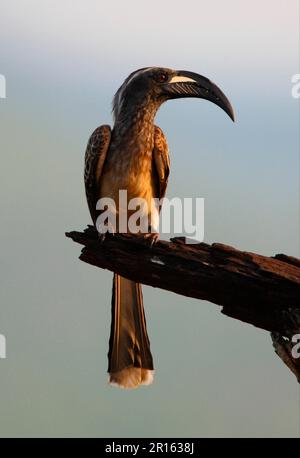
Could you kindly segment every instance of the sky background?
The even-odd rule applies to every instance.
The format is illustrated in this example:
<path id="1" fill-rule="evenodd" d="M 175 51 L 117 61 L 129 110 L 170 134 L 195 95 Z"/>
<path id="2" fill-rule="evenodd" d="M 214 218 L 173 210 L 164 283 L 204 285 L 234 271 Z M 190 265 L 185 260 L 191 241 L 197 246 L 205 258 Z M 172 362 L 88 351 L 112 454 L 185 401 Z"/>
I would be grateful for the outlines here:
<path id="1" fill-rule="evenodd" d="M 205 197 L 205 243 L 219 242 L 267 255 L 281 252 L 299 257 L 299 102 L 291 97 L 291 76 L 298 72 L 299 6 L 296 0 L 211 1 L 193 0 L 184 3 L 174 0 L 143 2 L 135 0 L 105 2 L 101 0 L 0 0 L 0 71 L 7 80 L 7 99 L 0 99 L 1 200 L 0 331 L 7 338 L 7 359 L 0 360 L 0 436 L 122 437 L 294 437 L 300 434 L 299 389 L 294 376 L 274 353 L 268 333 L 221 315 L 219 306 L 144 286 L 144 295 L 149 335 L 156 368 L 155 384 L 132 391 L 117 390 L 107 384 L 107 355 L 110 324 L 111 274 L 78 261 L 80 247 L 64 237 L 64 231 L 83 229 L 90 220 L 83 187 L 83 157 L 88 137 L 98 125 L 111 122 L 111 98 L 127 75 L 137 68 L 154 65 L 194 71 L 209 77 L 221 87 L 235 107 L 237 121 L 234 125 L 223 111 L 207 101 L 188 99 L 169 102 L 158 111 L 157 122 L 168 137 L 172 167 L 167 197 Z"/>

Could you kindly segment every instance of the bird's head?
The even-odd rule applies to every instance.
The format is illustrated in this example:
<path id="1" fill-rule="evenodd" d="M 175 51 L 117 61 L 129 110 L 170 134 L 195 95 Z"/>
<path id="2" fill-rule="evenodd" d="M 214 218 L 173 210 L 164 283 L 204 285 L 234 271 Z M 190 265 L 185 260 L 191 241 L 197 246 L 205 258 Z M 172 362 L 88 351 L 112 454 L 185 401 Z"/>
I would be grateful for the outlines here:
<path id="1" fill-rule="evenodd" d="M 128 76 L 115 95 L 113 102 L 113 112 L 116 119 L 122 112 L 127 112 L 134 107 L 142 105 L 146 103 L 152 105 L 156 109 L 164 102 L 171 99 L 194 97 L 209 100 L 224 110 L 234 122 L 234 114 L 233 109 L 229 101 L 220 88 L 207 78 L 203 76 L 193 72 L 182 70 L 173 70 L 168 68 L 154 67 L 147 67 L 135 71 Z"/>

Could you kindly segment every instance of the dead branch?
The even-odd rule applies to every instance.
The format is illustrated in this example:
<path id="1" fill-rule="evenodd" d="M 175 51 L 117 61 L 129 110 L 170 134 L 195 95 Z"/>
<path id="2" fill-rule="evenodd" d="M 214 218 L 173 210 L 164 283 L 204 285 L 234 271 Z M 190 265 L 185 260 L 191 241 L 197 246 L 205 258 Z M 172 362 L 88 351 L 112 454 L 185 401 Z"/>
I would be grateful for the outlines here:
<path id="1" fill-rule="evenodd" d="M 80 259 L 86 263 L 118 273 L 132 280 L 187 296 L 209 301 L 222 306 L 222 313 L 271 332 L 278 337 L 272 340 L 276 351 L 282 358 L 282 342 L 278 336 L 284 336 L 288 344 L 293 334 L 300 333 L 300 260 L 280 253 L 272 258 L 253 253 L 238 250 L 230 246 L 218 243 L 210 245 L 204 243 L 194 244 L 186 244 L 184 238 L 176 238 L 169 241 L 159 241 L 151 248 L 142 236 L 124 234 L 108 235 L 103 244 L 99 240 L 98 233 L 91 225 L 83 232 L 70 232 L 65 235 L 83 246 Z M 291 360 L 289 365 L 287 359 L 291 352 L 285 351 L 285 361 L 300 380 L 300 358 Z"/>

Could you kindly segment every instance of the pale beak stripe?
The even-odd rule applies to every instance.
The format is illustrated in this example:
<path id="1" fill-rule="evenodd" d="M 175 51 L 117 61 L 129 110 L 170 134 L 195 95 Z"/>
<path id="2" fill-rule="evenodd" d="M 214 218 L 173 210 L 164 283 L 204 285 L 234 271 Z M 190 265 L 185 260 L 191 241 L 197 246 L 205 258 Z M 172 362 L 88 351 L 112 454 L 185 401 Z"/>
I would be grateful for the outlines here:
<path id="1" fill-rule="evenodd" d="M 187 82 L 197 82 L 193 79 L 185 76 L 181 76 L 175 75 L 177 76 L 173 76 L 169 82 L 170 83 Z"/>

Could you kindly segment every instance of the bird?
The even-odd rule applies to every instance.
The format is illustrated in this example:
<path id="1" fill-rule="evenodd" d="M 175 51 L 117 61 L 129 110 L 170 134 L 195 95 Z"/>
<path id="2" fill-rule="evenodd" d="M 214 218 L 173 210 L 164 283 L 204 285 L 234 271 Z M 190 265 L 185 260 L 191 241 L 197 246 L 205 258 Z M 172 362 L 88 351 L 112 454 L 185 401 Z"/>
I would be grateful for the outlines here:
<path id="1" fill-rule="evenodd" d="M 112 128 L 108 125 L 102 125 L 94 130 L 88 142 L 85 154 L 84 180 L 87 201 L 92 220 L 96 227 L 99 214 L 97 203 L 101 198 L 109 198 L 116 202 L 116 219 L 120 218 L 122 209 L 118 208 L 120 190 L 126 190 L 128 199 L 142 198 L 148 203 L 146 218 L 149 218 L 149 231 L 143 235 L 149 239 L 149 250 L 158 238 L 157 214 L 153 219 L 149 214 L 152 207 L 152 199 L 156 198 L 163 199 L 166 193 L 170 169 L 170 161 L 167 141 L 162 129 L 154 124 L 155 115 L 162 104 L 168 100 L 193 97 L 207 100 L 219 106 L 234 122 L 234 111 L 228 99 L 218 86 L 207 78 L 195 72 L 161 67 L 144 67 L 130 73 L 118 90 L 113 99 L 112 109 L 114 124 Z M 111 314 L 111 326 L 109 342 L 108 363 L 109 383 L 124 388 L 136 388 L 142 385 L 149 385 L 153 382 L 154 368 L 146 324 L 141 284 L 114 273 L 112 291 Z M 102 233 L 100 243 L 106 243 Z M 110 232 L 118 232 L 117 226 Z M 126 231 L 130 232 L 127 226 Z"/>

